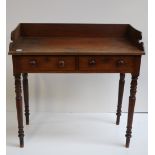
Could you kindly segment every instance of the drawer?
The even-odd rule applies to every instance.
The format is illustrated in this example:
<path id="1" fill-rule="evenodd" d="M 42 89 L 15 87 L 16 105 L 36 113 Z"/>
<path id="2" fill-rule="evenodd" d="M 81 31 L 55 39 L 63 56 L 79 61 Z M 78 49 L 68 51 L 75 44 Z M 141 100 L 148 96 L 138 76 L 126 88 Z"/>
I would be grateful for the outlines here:
<path id="1" fill-rule="evenodd" d="M 13 56 L 13 60 L 14 72 L 70 72 L 75 71 L 75 57 L 73 56 Z"/>
<path id="2" fill-rule="evenodd" d="M 82 72 L 104 72 L 111 73 L 109 72 L 117 73 L 124 72 L 129 73 L 133 73 L 138 71 L 139 70 L 140 62 L 140 57 L 138 56 L 80 56 L 79 59 L 79 71 Z"/>

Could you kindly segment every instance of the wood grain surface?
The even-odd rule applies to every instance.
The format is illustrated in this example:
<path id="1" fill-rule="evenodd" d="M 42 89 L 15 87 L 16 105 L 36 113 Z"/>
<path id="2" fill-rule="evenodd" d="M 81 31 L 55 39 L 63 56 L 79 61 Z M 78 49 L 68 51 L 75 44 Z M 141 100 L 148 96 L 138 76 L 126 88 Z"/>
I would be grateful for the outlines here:
<path id="1" fill-rule="evenodd" d="M 144 53 L 144 49 L 143 42 L 141 42 L 142 37 L 142 33 L 128 24 L 61 24 L 21 23 L 16 28 L 11 34 L 11 42 L 9 48 L 9 54 L 12 55 L 13 61 L 13 71 L 15 78 L 15 87 L 17 111 L 18 125 L 18 130 L 20 143 L 20 147 L 24 147 L 23 111 L 22 108 L 21 83 L 21 73 L 23 73 L 23 85 L 25 106 L 26 124 L 29 125 L 29 112 L 28 89 L 28 81 L 27 77 L 28 73 L 120 73 L 119 90 L 117 112 L 117 120 L 116 124 L 119 124 L 121 112 L 124 84 L 125 73 L 131 73 L 132 77 L 129 101 L 128 118 L 126 136 L 126 147 L 129 147 L 132 129 L 133 116 L 136 97 L 137 81 L 139 75 L 141 62 L 141 57 Z"/>
<path id="2" fill-rule="evenodd" d="M 60 54 L 69 55 L 89 55 L 93 54 L 100 55 L 144 55 L 143 43 L 139 41 L 141 41 L 142 37 L 141 32 L 135 29 L 128 24 L 38 24 L 28 23 L 22 24 L 24 23 L 18 25 L 16 29 L 11 33 L 11 38 L 12 42 L 10 44 L 9 54 L 14 55 L 56 55 Z"/>
<path id="3" fill-rule="evenodd" d="M 61 54 L 68 55 L 89 55 L 93 54 L 100 55 L 139 55 L 143 54 L 141 50 L 131 44 L 131 42 L 125 38 L 121 37 L 117 38 L 111 37 L 97 37 L 93 38 L 89 37 L 90 38 L 70 37 L 29 37 L 25 38 L 21 38 L 13 44 L 12 51 L 10 51 L 10 54 L 15 55 L 56 55 Z"/>

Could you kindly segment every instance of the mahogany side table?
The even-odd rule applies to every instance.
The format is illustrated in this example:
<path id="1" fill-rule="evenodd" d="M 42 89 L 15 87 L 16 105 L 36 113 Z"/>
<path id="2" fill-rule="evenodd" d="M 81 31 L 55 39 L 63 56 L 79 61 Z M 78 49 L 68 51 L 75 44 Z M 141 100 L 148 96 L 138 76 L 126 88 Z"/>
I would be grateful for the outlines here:
<path id="1" fill-rule="evenodd" d="M 125 79 L 125 73 L 131 73 L 131 83 L 129 101 L 127 125 L 126 138 L 126 147 L 129 147 L 132 130 L 132 126 L 134 110 L 136 98 L 137 80 L 140 72 L 141 56 L 145 54 L 144 51 L 143 44 L 141 41 L 142 37 L 141 32 L 137 30 L 128 24 L 60 24 L 52 23 L 54 24 L 40 23 L 20 23 L 11 34 L 11 41 L 9 49 L 9 54 L 12 55 L 13 65 L 13 72 L 15 79 L 16 104 L 18 124 L 18 134 L 20 142 L 20 147 L 24 147 L 24 139 L 22 98 L 21 89 L 21 74 L 23 78 L 23 92 L 25 107 L 26 124 L 29 125 L 29 108 L 28 77 L 28 73 L 119 73 L 120 75 L 119 86 L 116 124 L 119 125 L 121 113 L 122 102 Z"/>

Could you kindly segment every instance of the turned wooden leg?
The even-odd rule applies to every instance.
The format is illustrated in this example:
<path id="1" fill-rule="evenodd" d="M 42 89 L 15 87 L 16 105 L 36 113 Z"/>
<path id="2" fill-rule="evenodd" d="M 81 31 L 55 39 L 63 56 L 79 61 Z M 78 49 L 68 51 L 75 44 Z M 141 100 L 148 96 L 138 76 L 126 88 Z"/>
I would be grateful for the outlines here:
<path id="1" fill-rule="evenodd" d="M 16 101 L 17 116 L 18 124 L 18 134 L 20 142 L 20 147 L 24 147 L 24 137 L 23 122 L 23 115 L 22 102 L 21 87 L 21 74 L 14 74 L 15 80 L 15 85 Z"/>
<path id="2" fill-rule="evenodd" d="M 116 113 L 117 117 L 116 121 L 116 125 L 119 125 L 120 121 L 121 112 L 122 104 L 123 94 L 124 90 L 125 78 L 125 74 L 124 73 L 120 73 L 119 87 L 118 98 L 117 112 Z"/>
<path id="3" fill-rule="evenodd" d="M 24 73 L 22 74 L 23 78 L 23 92 L 24 96 L 25 110 L 26 124 L 27 125 L 29 125 L 29 114 L 30 116 L 29 109 L 29 97 L 28 82 L 28 74 L 26 73 Z"/>
<path id="4" fill-rule="evenodd" d="M 130 140 L 132 132 L 132 125 L 133 119 L 134 109 L 135 105 L 136 97 L 137 83 L 138 75 L 132 75 L 132 78 L 130 90 L 129 102 L 128 113 L 127 127 L 126 136 L 126 146 L 128 149 L 130 142 Z"/>

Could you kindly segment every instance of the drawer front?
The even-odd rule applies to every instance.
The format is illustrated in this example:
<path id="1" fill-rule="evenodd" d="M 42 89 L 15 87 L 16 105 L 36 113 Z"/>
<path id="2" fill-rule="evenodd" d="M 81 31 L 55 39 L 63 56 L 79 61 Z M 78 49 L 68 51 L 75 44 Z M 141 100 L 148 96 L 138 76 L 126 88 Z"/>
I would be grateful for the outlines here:
<path id="1" fill-rule="evenodd" d="M 14 72 L 39 72 L 70 72 L 75 71 L 75 57 L 73 56 L 13 56 L 13 60 Z"/>
<path id="2" fill-rule="evenodd" d="M 82 72 L 104 72 L 111 73 L 109 72 L 118 73 L 122 72 L 131 73 L 135 73 L 139 72 L 140 62 L 140 56 L 80 56 L 79 59 L 79 71 Z"/>

